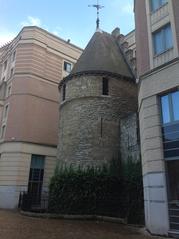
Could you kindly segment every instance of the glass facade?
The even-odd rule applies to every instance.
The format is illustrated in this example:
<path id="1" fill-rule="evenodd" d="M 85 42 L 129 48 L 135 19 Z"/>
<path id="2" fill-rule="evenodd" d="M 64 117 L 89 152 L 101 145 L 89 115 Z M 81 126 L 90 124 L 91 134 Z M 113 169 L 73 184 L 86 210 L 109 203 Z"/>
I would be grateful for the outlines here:
<path id="1" fill-rule="evenodd" d="M 178 230 L 179 222 L 179 91 L 175 91 L 161 97 L 161 103 L 162 123 L 163 121 L 162 127 L 163 139 L 164 155 L 166 162 L 166 166 L 168 193 L 169 214 L 170 230 Z"/>
<path id="2" fill-rule="evenodd" d="M 161 97 L 162 118 L 163 127 L 162 128 L 163 135 L 164 153 L 165 159 L 175 158 L 179 157 L 179 91 L 176 91 Z"/>

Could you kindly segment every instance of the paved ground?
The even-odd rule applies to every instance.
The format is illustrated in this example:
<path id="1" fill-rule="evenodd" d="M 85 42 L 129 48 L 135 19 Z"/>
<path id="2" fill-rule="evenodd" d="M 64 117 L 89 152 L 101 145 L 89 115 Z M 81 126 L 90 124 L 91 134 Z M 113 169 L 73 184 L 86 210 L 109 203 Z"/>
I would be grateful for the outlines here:
<path id="1" fill-rule="evenodd" d="M 109 223 L 89 221 L 74 221 L 54 219 L 45 219 L 35 218 L 23 216 L 16 212 L 0 210 L 0 239 L 62 239 L 151 239 L 151 237 L 144 236 L 135 230 L 125 226 L 113 223 Z"/>

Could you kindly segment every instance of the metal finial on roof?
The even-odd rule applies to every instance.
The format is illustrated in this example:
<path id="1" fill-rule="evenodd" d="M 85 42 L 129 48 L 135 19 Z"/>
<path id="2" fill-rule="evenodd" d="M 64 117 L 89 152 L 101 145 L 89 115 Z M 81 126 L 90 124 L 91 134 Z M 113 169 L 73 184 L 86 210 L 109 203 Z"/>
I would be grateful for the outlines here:
<path id="1" fill-rule="evenodd" d="M 89 7 L 93 7 L 97 9 L 97 15 L 96 26 L 96 30 L 99 30 L 99 25 L 100 21 L 99 16 L 99 10 L 105 7 L 99 4 L 99 0 L 97 0 L 97 4 L 89 5 L 87 6 Z"/>

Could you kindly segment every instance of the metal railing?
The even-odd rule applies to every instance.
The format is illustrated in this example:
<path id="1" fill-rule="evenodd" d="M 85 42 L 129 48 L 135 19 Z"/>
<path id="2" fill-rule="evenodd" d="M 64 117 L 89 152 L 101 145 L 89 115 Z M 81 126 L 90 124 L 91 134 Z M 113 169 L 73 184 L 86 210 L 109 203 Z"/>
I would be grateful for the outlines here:
<path id="1" fill-rule="evenodd" d="M 21 192 L 19 196 L 19 201 L 18 208 L 24 211 L 41 212 L 47 212 L 48 210 L 48 193 L 43 191 L 40 197 L 41 198 L 37 197 L 37 195 L 26 192 Z"/>

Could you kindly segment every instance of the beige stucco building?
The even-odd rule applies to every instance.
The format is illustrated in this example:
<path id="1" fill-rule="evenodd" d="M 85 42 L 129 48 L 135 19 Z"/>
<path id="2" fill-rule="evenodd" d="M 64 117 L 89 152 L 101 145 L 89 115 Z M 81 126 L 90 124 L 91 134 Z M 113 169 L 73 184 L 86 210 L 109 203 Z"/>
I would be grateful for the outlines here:
<path id="1" fill-rule="evenodd" d="M 140 123 L 141 149 L 143 172 L 144 191 L 145 203 L 145 214 L 146 226 L 149 231 L 154 234 L 167 235 L 171 234 L 175 236 L 179 236 L 179 142 L 179 20 L 179 0 L 135 0 L 135 7 L 136 34 L 137 56 L 137 65 L 139 81 L 139 115 Z"/>
<path id="2" fill-rule="evenodd" d="M 13 208 L 17 207 L 19 198 L 19 192 L 24 191 L 30 191 L 35 194 L 39 194 L 47 190 L 49 179 L 52 175 L 56 164 L 56 150 L 58 134 L 59 100 L 58 83 L 70 72 L 73 65 L 81 54 L 83 50 L 67 41 L 61 39 L 38 27 L 24 27 L 13 41 L 0 49 L 0 208 Z"/>

